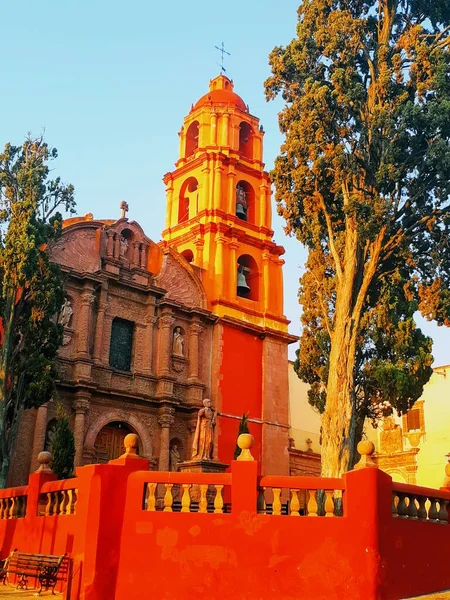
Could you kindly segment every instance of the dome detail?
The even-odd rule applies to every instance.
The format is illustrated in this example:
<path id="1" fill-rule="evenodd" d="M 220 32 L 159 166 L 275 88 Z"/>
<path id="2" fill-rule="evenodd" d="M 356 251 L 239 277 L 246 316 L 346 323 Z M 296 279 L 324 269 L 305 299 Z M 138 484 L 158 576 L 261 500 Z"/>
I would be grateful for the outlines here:
<path id="1" fill-rule="evenodd" d="M 233 91 L 234 86 L 232 81 L 225 75 L 221 74 L 210 81 L 209 92 L 200 98 L 191 109 L 191 112 L 203 106 L 230 106 L 235 107 L 244 112 L 248 113 L 249 111 L 247 106 L 241 97 Z"/>

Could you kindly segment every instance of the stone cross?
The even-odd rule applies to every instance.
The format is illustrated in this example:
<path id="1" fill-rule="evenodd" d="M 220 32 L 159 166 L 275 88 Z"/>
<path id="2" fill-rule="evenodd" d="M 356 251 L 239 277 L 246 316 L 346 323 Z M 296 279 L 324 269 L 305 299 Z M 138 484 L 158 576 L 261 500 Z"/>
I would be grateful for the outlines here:
<path id="1" fill-rule="evenodd" d="M 129 206 L 127 202 L 125 201 L 121 201 L 120 205 L 121 213 L 121 217 L 122 219 L 126 217 L 126 214 L 129 210 Z"/>

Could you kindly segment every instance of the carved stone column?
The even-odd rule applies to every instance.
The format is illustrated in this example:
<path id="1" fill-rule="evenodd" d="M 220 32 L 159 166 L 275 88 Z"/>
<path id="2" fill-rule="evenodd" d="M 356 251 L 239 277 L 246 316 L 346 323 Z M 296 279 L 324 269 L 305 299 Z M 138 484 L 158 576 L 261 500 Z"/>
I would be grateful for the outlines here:
<path id="1" fill-rule="evenodd" d="M 77 353 L 82 356 L 89 357 L 89 346 L 90 324 L 91 306 L 95 299 L 94 295 L 92 294 L 92 290 L 85 290 L 81 296 L 80 314 L 77 323 L 78 340 L 77 345 Z"/>
<path id="2" fill-rule="evenodd" d="M 229 271 L 229 279 L 228 296 L 231 301 L 236 301 L 237 291 L 237 259 L 236 252 L 240 246 L 236 239 L 234 237 L 229 245 L 230 252 Z"/>
<path id="3" fill-rule="evenodd" d="M 203 331 L 203 327 L 199 323 L 195 322 L 189 326 L 189 374 L 188 383 L 197 383 L 199 375 L 199 334 Z"/>
<path id="4" fill-rule="evenodd" d="M 114 254 L 114 231 L 110 230 L 109 230 L 105 233 L 107 233 L 107 240 L 106 253 L 107 257 L 111 257 L 112 258 Z"/>
<path id="5" fill-rule="evenodd" d="M 168 407 L 164 407 L 161 411 L 158 421 L 161 428 L 160 439 L 159 466 L 159 471 L 169 471 L 170 444 L 170 428 L 174 421 L 174 417 L 175 409 Z"/>
<path id="6" fill-rule="evenodd" d="M 144 357 L 144 366 L 143 371 L 147 374 L 152 374 L 153 370 L 153 348 L 154 326 L 156 321 L 156 317 L 152 315 L 148 315 L 146 319 L 146 324 L 147 324 L 145 332 L 143 353 Z"/>
<path id="7" fill-rule="evenodd" d="M 215 238 L 216 244 L 216 258 L 215 262 L 216 266 L 216 276 L 217 294 L 219 298 L 223 296 L 225 274 L 224 269 L 224 245 L 226 241 L 226 238 L 218 233 Z"/>
<path id="8" fill-rule="evenodd" d="M 44 450 L 45 444 L 46 433 L 48 414 L 48 402 L 38 408 L 36 418 L 33 441 L 31 463 L 31 468 L 30 472 L 34 472 L 38 468 L 39 464 L 37 461 L 37 457 L 40 452 Z"/>
<path id="9" fill-rule="evenodd" d="M 263 304 L 264 310 L 266 313 L 269 309 L 270 287 L 270 254 L 266 252 L 263 252 L 262 257 L 263 273 L 262 271 L 263 279 L 263 287 L 264 291 Z"/>
<path id="10" fill-rule="evenodd" d="M 98 363 L 101 362 L 102 354 L 103 335 L 104 329 L 105 314 L 107 307 L 107 284 L 102 286 L 97 313 L 97 317 L 95 331 L 94 345 L 93 356 L 94 362 Z"/>
<path id="11" fill-rule="evenodd" d="M 114 244 L 114 257 L 115 259 L 119 259 L 120 257 L 120 238 L 121 236 L 117 234 L 115 237 Z"/>
<path id="12" fill-rule="evenodd" d="M 140 266 L 143 269 L 147 269 L 147 257 L 148 247 L 149 247 L 148 243 L 144 242 L 141 246 Z"/>
<path id="13" fill-rule="evenodd" d="M 146 360 L 145 354 L 146 330 L 146 325 L 142 323 L 135 323 L 135 333 L 134 356 L 134 369 L 137 373 L 141 373 L 144 371 Z"/>
<path id="14" fill-rule="evenodd" d="M 75 467 L 82 465 L 82 461 L 84 445 L 85 427 L 85 423 L 86 415 L 89 409 L 91 394 L 87 392 L 77 392 L 76 397 L 73 403 L 73 408 L 75 412 L 74 434 L 75 442 L 75 462 L 74 460 Z"/>
<path id="15" fill-rule="evenodd" d="M 163 376 L 171 376 L 170 366 L 170 362 L 172 346 L 172 327 L 175 321 L 175 320 L 171 315 L 166 313 L 159 317 L 159 324 L 160 330 L 159 341 L 158 364 L 158 375 Z"/>
<path id="16" fill-rule="evenodd" d="M 133 265 L 137 266 L 138 268 L 140 265 L 140 243 L 136 241 L 133 244 L 132 261 Z"/>

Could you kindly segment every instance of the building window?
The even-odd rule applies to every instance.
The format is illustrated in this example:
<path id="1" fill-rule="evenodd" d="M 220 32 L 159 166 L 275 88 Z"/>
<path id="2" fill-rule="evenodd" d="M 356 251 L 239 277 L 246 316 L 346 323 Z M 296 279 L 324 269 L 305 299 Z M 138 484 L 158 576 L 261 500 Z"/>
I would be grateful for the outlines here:
<path id="1" fill-rule="evenodd" d="M 420 431 L 422 428 L 421 417 L 421 413 L 420 409 L 416 408 L 408 411 L 406 417 L 407 415 L 407 431 Z"/>
<path id="2" fill-rule="evenodd" d="M 112 323 L 109 362 L 110 366 L 116 369 L 124 371 L 130 371 L 131 367 L 132 347 L 133 339 L 134 323 L 120 318 L 115 318 Z"/>

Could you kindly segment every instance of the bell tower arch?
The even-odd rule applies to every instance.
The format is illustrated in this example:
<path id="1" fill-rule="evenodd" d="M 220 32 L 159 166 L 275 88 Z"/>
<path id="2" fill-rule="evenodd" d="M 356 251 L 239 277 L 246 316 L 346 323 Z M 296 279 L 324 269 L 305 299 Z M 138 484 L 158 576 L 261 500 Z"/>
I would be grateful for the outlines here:
<path id="1" fill-rule="evenodd" d="M 201 275 L 209 309 L 218 316 L 212 361 L 217 371 L 211 394 L 218 409 L 222 414 L 219 426 L 219 458 L 226 462 L 233 457 L 239 419 L 247 410 L 256 421 L 251 429 L 257 443 L 255 451 L 261 453 L 264 472 L 288 473 L 288 381 L 287 344 L 297 339 L 287 333 L 288 322 L 283 313 L 283 276 L 282 271 L 284 248 L 273 241 L 271 202 L 271 184 L 263 162 L 263 129 L 244 101 L 234 90 L 233 82 L 222 73 L 210 81 L 209 91 L 193 104 L 181 127 L 179 156 L 174 170 L 164 176 L 167 200 L 166 225 L 162 235 L 165 243 L 181 253 Z"/>

